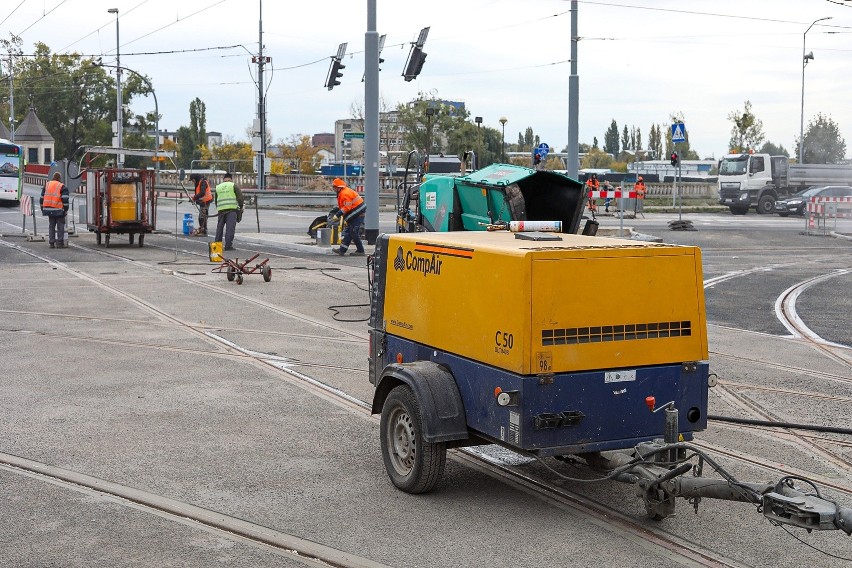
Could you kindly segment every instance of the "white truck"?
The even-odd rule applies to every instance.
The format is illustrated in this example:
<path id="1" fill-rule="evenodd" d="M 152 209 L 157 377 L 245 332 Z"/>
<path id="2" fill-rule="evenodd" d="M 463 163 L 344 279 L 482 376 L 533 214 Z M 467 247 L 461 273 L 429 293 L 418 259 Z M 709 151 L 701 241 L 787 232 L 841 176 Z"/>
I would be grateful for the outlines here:
<path id="1" fill-rule="evenodd" d="M 721 160 L 719 168 L 719 203 L 728 206 L 732 214 L 745 215 L 750 207 L 754 207 L 760 214 L 773 213 L 776 200 L 811 186 L 832 185 L 852 185 L 852 166 L 846 165 L 812 164 L 789 164 L 786 156 L 771 156 L 767 154 L 728 154 Z"/>

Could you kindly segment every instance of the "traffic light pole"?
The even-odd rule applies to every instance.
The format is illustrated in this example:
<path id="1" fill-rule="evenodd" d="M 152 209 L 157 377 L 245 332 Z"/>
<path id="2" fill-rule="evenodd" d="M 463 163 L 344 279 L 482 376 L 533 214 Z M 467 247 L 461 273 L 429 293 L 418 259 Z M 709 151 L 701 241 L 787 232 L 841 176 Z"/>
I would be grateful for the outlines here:
<path id="1" fill-rule="evenodd" d="M 578 0 L 572 0 L 570 9 L 571 19 L 570 53 L 571 57 L 569 83 L 568 126 L 568 145 L 567 150 L 568 154 L 566 164 L 568 177 L 578 180 L 579 164 L 578 125 L 579 105 L 579 81 L 577 60 L 578 56 Z"/>
<path id="2" fill-rule="evenodd" d="M 257 190 L 265 190 L 265 169 L 266 147 L 266 115 L 265 104 L 264 81 L 263 75 L 265 59 L 263 55 L 262 6 L 262 0 L 259 0 L 259 37 L 258 60 L 258 117 L 260 125 L 259 131 L 260 141 L 260 151 L 258 155 L 258 159 Z"/>
<path id="3" fill-rule="evenodd" d="M 674 153 L 672 156 L 672 166 L 674 166 L 673 177 L 674 181 L 673 192 L 673 196 L 672 207 L 677 207 L 678 183 L 678 174 L 679 160 L 675 158 Z"/>
<path id="4" fill-rule="evenodd" d="M 379 47 L 379 36 L 377 30 L 377 0 L 368 0 L 367 30 L 365 34 L 365 116 L 364 133 L 365 155 L 365 197 L 367 208 L 365 222 L 365 235 L 368 244 L 375 244 L 379 233 Z"/>
<path id="5" fill-rule="evenodd" d="M 682 196 L 680 192 L 678 192 L 679 212 L 679 221 L 682 221 Z M 682 179 L 681 168 L 681 161 L 679 158 L 676 170 L 676 179 Z M 678 187 L 678 184 L 676 180 L 676 187 Z"/>

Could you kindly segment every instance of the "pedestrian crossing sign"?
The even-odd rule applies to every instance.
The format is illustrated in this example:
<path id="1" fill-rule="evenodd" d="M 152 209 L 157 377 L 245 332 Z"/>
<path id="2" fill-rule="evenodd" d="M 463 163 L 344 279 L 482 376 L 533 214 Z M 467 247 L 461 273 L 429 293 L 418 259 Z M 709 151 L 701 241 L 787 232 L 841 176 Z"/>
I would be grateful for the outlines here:
<path id="1" fill-rule="evenodd" d="M 682 123 L 671 124 L 672 140 L 673 143 L 685 142 L 685 125 Z"/>

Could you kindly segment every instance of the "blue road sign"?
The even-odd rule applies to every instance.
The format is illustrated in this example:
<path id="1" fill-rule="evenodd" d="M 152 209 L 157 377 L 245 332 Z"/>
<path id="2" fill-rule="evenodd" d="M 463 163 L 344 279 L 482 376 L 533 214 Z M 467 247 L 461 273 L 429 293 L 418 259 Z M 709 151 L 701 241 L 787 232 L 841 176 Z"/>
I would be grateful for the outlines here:
<path id="1" fill-rule="evenodd" d="M 544 143 L 540 143 L 536 151 L 540 156 L 543 161 L 547 156 L 549 152 L 549 148 L 548 144 Z"/>
<path id="2" fill-rule="evenodd" d="M 685 133 L 685 125 L 682 123 L 671 124 L 672 140 L 673 143 L 686 142 Z"/>

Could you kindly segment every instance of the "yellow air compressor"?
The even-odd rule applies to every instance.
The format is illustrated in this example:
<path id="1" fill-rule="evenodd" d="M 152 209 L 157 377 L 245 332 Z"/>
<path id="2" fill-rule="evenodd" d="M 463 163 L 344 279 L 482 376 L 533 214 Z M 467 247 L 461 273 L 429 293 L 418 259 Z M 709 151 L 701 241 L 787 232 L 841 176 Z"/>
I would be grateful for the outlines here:
<path id="1" fill-rule="evenodd" d="M 421 430 L 404 430 L 414 447 L 442 448 L 496 442 L 511 448 L 544 456 L 627 448 L 660 436 L 662 416 L 648 411 L 646 400 L 673 401 L 681 411 L 678 432 L 686 439 L 707 426 L 708 353 L 700 250 L 696 247 L 666 245 L 566 234 L 463 231 L 459 232 L 381 235 L 372 264 L 370 339 L 370 381 L 376 386 L 372 410 L 382 414 L 382 445 L 386 468 L 395 484 L 406 491 L 422 492 L 435 482 L 435 474 L 412 475 L 417 462 L 400 458 L 400 424 L 414 399 L 422 417 Z"/>

